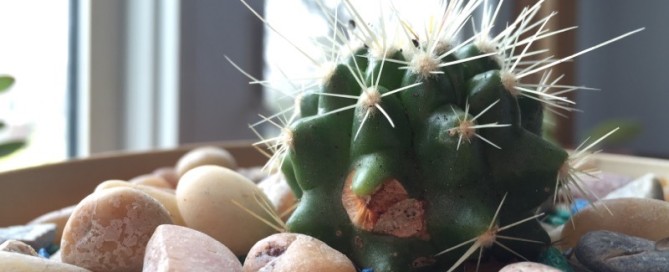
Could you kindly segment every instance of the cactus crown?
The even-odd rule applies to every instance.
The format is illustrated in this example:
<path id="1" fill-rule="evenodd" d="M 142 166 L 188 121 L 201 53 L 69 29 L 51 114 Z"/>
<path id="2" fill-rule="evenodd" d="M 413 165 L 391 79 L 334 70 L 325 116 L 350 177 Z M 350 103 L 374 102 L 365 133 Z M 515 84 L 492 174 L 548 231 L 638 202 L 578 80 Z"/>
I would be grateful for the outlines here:
<path id="1" fill-rule="evenodd" d="M 551 30 L 546 26 L 555 13 L 538 19 L 543 0 L 522 10 L 518 17 L 495 35 L 492 29 L 501 6 L 490 7 L 481 0 L 459 0 L 412 3 L 421 13 L 415 16 L 398 5 L 407 2 L 382 2 L 376 15 L 369 17 L 347 0 L 343 3 L 351 18 L 344 29 L 337 13 L 327 15 L 334 31 L 321 56 L 304 55 L 313 62 L 318 74 L 313 84 L 293 84 L 300 87 L 293 107 L 263 120 L 281 128 L 281 135 L 259 141 L 273 152 L 267 166 L 282 172 L 301 202 L 287 223 L 289 231 L 305 233 L 320 239 L 349 256 L 359 267 L 372 267 L 377 271 L 416 271 L 455 268 L 478 251 L 502 260 L 514 257 L 533 259 L 550 244 L 550 239 L 535 219 L 537 206 L 578 180 L 572 177 L 583 160 L 540 138 L 543 110 L 572 111 L 574 103 L 563 94 L 582 88 L 558 84 L 562 76 L 552 77 L 551 68 L 560 63 L 637 32 L 633 31 L 567 57 L 556 58 L 544 50 L 533 50 L 533 43 L 574 28 Z M 482 7 L 483 16 L 470 38 L 460 38 L 473 13 Z M 528 83 L 529 75 L 541 74 L 539 83 Z M 472 242 L 469 249 L 461 247 Z"/>

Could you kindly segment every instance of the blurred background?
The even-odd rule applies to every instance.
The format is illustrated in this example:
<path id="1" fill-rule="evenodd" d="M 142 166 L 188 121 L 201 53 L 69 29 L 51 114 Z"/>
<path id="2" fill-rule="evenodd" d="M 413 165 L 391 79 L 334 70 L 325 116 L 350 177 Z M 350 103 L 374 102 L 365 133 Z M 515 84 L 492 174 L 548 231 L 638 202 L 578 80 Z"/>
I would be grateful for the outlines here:
<path id="1" fill-rule="evenodd" d="M 187 143 L 258 139 L 247 126 L 274 109 L 266 106 L 275 99 L 258 85 L 253 85 L 226 60 L 226 55 L 250 74 L 259 78 L 277 72 L 273 64 L 281 63 L 282 73 L 301 73 L 300 55 L 275 34 L 266 31 L 262 23 L 239 1 L 217 0 L 0 0 L 0 75 L 12 75 L 17 81 L 8 92 L 0 94 L 0 118 L 6 125 L 0 132 L 0 142 L 16 138 L 27 138 L 27 145 L 12 155 L 0 158 L 0 171 L 87 156 L 103 152 L 170 148 Z M 607 151 L 648 157 L 669 158 L 669 120 L 665 117 L 669 95 L 669 70 L 665 67 L 669 60 L 669 17 L 664 12 L 669 9 L 669 1 L 658 0 L 638 1 L 614 0 L 568 1 L 547 0 L 544 12 L 559 11 L 551 29 L 579 25 L 577 29 L 545 42 L 560 58 L 644 26 L 645 31 L 580 57 L 559 67 L 566 83 L 597 88 L 602 91 L 580 91 L 571 96 L 582 111 L 552 120 L 551 136 L 564 147 L 574 147 L 588 136 L 601 134 L 608 127 L 623 126 L 623 130 L 606 145 Z M 287 36 L 299 40 L 322 32 L 325 25 L 310 0 L 248 0 L 249 4 Z M 508 21 L 524 7 L 536 1 L 522 0 L 504 2 L 500 23 Z M 330 8 L 339 1 L 324 1 Z"/>

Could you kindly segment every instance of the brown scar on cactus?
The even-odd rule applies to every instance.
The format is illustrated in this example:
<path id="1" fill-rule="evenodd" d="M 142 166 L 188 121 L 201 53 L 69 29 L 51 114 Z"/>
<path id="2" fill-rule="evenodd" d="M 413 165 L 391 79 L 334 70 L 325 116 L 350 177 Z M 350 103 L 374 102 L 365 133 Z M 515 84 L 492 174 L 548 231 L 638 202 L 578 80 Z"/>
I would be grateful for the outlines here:
<path id="1" fill-rule="evenodd" d="M 424 239 L 428 238 L 424 217 L 425 211 L 423 202 L 416 199 L 410 198 L 406 190 L 398 180 L 392 178 L 383 183 L 374 193 L 366 196 L 358 196 L 351 189 L 354 172 L 350 172 L 342 191 L 342 203 L 353 225 L 363 230 L 402 238 L 417 237 Z"/>

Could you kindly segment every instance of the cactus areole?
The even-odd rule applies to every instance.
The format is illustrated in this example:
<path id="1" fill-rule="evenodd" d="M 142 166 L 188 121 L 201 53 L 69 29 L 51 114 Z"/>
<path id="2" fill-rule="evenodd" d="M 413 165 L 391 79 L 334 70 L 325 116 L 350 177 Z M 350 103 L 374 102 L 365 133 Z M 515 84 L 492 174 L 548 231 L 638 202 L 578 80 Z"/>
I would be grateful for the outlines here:
<path id="1" fill-rule="evenodd" d="M 299 91 L 291 116 L 283 119 L 281 135 L 264 141 L 274 152 L 270 165 L 280 168 L 300 202 L 287 224 L 288 231 L 302 233 L 318 238 L 350 257 L 359 268 L 371 268 L 375 271 L 440 271 L 453 270 L 467 260 L 485 262 L 489 260 L 534 259 L 551 244 L 549 237 L 537 221 L 536 209 L 565 185 L 557 179 L 568 180 L 569 156 L 563 149 L 543 139 L 541 133 L 543 109 L 572 111 L 572 103 L 562 95 L 577 88 L 558 84 L 560 76 L 551 76 L 551 67 L 585 52 L 565 58 L 548 57 L 546 51 L 532 48 L 534 42 L 564 31 L 547 29 L 546 24 L 553 15 L 535 19 L 542 1 L 522 11 L 520 16 L 495 36 L 490 30 L 499 8 L 480 5 L 482 1 L 439 2 L 419 20 L 405 19 L 399 9 L 382 7 L 381 18 L 364 18 L 349 1 L 343 2 L 353 19 L 347 25 L 356 27 L 332 34 L 334 45 L 326 49 L 329 59 L 320 63 L 318 87 Z M 480 8 L 484 15 L 473 37 L 461 37 L 461 29 L 469 26 L 471 12 Z M 529 75 L 538 75 L 539 82 L 525 82 Z M 341 25 L 334 13 L 331 17 L 334 25 Z M 596 46 L 622 38 L 630 33 Z"/>

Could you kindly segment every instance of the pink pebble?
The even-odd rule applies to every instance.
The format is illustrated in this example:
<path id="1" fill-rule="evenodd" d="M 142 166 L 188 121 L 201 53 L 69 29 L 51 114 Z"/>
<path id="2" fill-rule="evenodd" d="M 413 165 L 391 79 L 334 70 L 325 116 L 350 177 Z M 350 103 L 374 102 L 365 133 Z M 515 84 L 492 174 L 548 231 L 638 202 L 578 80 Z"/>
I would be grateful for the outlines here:
<path id="1" fill-rule="evenodd" d="M 219 271 L 242 272 L 242 266 L 239 260 L 229 249 L 219 242 L 211 237 L 201 232 L 188 228 L 175 225 L 160 225 L 155 231 L 148 243 L 145 254 L 143 271 L 197 271 L 201 272 L 214 271 Z"/>

